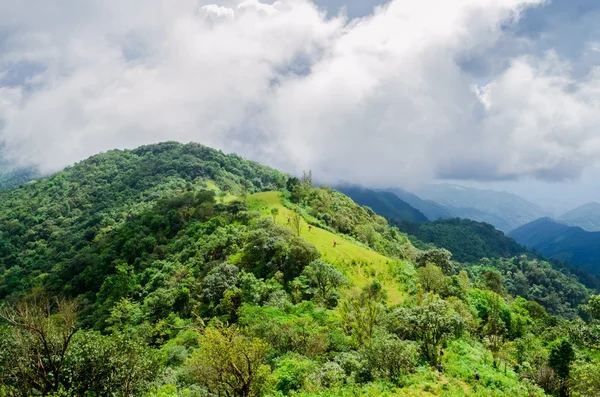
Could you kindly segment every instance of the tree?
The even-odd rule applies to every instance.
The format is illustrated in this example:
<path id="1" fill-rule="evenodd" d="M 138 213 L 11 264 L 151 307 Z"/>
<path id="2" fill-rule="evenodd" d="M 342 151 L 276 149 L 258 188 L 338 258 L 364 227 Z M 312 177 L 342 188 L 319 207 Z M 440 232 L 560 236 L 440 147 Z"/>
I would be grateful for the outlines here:
<path id="1" fill-rule="evenodd" d="M 433 264 L 441 269 L 445 275 L 451 275 L 456 272 L 456 268 L 455 264 L 451 261 L 452 255 L 448 250 L 444 249 L 436 249 L 432 250 L 421 252 L 417 255 L 416 261 L 417 267 L 425 267 L 429 262 Z"/>
<path id="2" fill-rule="evenodd" d="M 148 349 L 141 340 L 120 334 L 112 335 L 102 335 L 97 332 L 80 330 L 74 335 L 72 344 L 67 354 L 66 365 L 71 390 L 75 396 L 82 396 L 94 394 L 100 396 L 105 396 L 109 395 L 127 397 L 140 395 L 157 376 L 159 368 L 158 357 L 152 349 Z"/>
<path id="3" fill-rule="evenodd" d="M 234 265 L 223 263 L 211 270 L 204 280 L 204 296 L 207 301 L 217 304 L 223 297 L 226 290 L 231 287 L 236 285 L 239 273 L 239 269 Z"/>
<path id="4" fill-rule="evenodd" d="M 248 192 L 249 192 L 248 180 L 244 177 L 243 181 L 242 182 L 242 197 L 243 201 L 247 201 Z"/>
<path id="5" fill-rule="evenodd" d="M 275 207 L 273 208 L 272 208 L 270 212 L 272 217 L 273 217 L 273 221 L 276 222 L 276 219 L 280 211 L 279 212 L 279 208 Z"/>
<path id="6" fill-rule="evenodd" d="M 77 314 L 77 304 L 72 300 L 57 300 L 53 302 L 44 298 L 37 297 L 20 303 L 13 307 L 4 307 L 0 315 L 9 325 L 0 331 L 0 386 L 0 395 L 17 396 L 25 396 L 54 395 L 54 393 L 69 393 L 74 396 L 94 395 L 112 395 L 118 397 L 130 397 L 141 394 L 158 373 L 158 359 L 141 341 L 120 335 L 102 335 L 96 332 L 77 330 L 76 322 Z"/>
<path id="7" fill-rule="evenodd" d="M 451 337 L 458 336 L 463 332 L 464 326 L 464 320 L 460 315 L 451 310 L 447 302 L 441 299 L 436 295 L 429 294 L 423 300 L 422 304 L 409 308 L 402 308 L 398 309 L 393 313 L 397 323 L 395 331 L 402 340 L 406 337 L 412 338 L 420 342 L 422 351 L 424 356 L 432 366 L 438 362 L 438 354 L 441 347 L 446 340 Z"/>
<path id="8" fill-rule="evenodd" d="M 414 342 L 401 340 L 395 335 L 380 331 L 377 331 L 373 337 L 360 351 L 361 357 L 365 360 L 367 368 L 373 378 L 385 378 L 391 381 L 398 381 L 401 376 L 410 372 L 413 370 L 418 357 L 418 347 Z"/>
<path id="9" fill-rule="evenodd" d="M 574 370 L 573 379 L 573 384 L 570 390 L 573 392 L 573 396 L 578 397 L 586 397 L 595 395 L 600 389 L 600 372 L 596 363 L 592 362 L 579 364 Z"/>
<path id="10" fill-rule="evenodd" d="M 20 302 L 13 306 L 6 306 L 0 311 L 0 316 L 9 325 L 1 349 L 2 360 L 0 367 L 0 383 L 5 385 L 19 394 L 30 396 L 39 395 L 45 395 L 57 392 L 69 384 L 64 369 L 65 359 L 73 337 L 77 330 L 77 302 L 70 300 L 57 300 L 53 302 L 44 297 L 34 296 L 28 300 Z"/>
<path id="11" fill-rule="evenodd" d="M 600 295 L 593 295 L 589 300 L 587 304 L 584 306 L 584 310 L 594 319 L 600 321 Z"/>
<path id="12" fill-rule="evenodd" d="M 340 271 L 331 265 L 319 259 L 318 259 L 310 263 L 303 271 L 302 274 L 309 284 L 310 291 L 318 302 L 322 302 L 329 307 L 334 307 L 338 299 L 337 288 L 345 284 L 347 281 Z"/>
<path id="13" fill-rule="evenodd" d="M 196 381 L 207 388 L 210 392 L 218 395 L 244 397 L 256 397 L 261 396 L 272 389 L 271 368 L 263 363 L 268 345 L 259 339 L 244 336 L 237 327 L 226 327 L 221 324 L 216 327 L 207 327 L 199 342 L 199 348 L 194 354 L 190 362 L 190 373 Z"/>
<path id="14" fill-rule="evenodd" d="M 297 212 L 293 212 L 291 216 L 291 222 L 292 228 L 298 236 L 300 236 L 302 227 L 302 216 Z"/>
<path id="15" fill-rule="evenodd" d="M 422 286 L 425 291 L 429 292 L 438 293 L 442 288 L 446 282 L 446 278 L 440 268 L 432 264 L 431 262 L 426 265 L 418 269 L 418 279 Z"/>
<path id="16" fill-rule="evenodd" d="M 548 364 L 556 373 L 560 380 L 560 396 L 568 396 L 568 381 L 570 376 L 571 366 L 575 358 L 575 353 L 571 343 L 568 340 L 564 339 L 551 348 Z"/>
<path id="17" fill-rule="evenodd" d="M 380 283 L 376 279 L 370 284 L 365 286 L 359 294 L 353 293 L 350 299 L 346 300 L 342 306 L 342 318 L 348 330 L 353 333 L 359 344 L 363 344 L 370 340 L 375 330 L 378 321 L 383 311 L 383 303 L 386 299 L 386 295 Z"/>
<path id="18" fill-rule="evenodd" d="M 502 276 L 498 272 L 492 271 L 488 271 L 482 275 L 482 280 L 485 287 L 490 290 L 498 294 L 502 294 L 503 284 Z"/>
<path id="19" fill-rule="evenodd" d="M 302 177 L 301 182 L 306 188 L 310 188 L 312 185 L 312 172 L 310 169 L 308 172 L 304 171 Z"/>
<path id="20" fill-rule="evenodd" d="M 487 320 L 483 330 L 486 337 L 486 341 L 489 348 L 493 352 L 494 367 L 496 367 L 498 354 L 502 347 L 503 343 L 503 336 L 506 330 L 506 326 L 500 315 L 500 297 L 498 294 L 494 293 L 490 300 L 490 309 L 488 313 Z"/>

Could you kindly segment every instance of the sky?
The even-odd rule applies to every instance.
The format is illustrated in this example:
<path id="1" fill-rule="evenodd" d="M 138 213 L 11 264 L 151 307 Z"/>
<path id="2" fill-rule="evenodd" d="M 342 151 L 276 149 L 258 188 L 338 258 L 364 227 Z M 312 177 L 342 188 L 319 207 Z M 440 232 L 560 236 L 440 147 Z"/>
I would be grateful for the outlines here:
<path id="1" fill-rule="evenodd" d="M 511 191 L 558 212 L 590 201 L 600 201 L 600 24 L 600 2 L 589 0 L 395 0 L 384 2 L 361 0 L 287 0 L 263 2 L 256 0 L 88 0 L 82 3 L 63 0 L 0 0 L 0 163 L 39 168 L 43 173 L 53 172 L 99 152 L 168 140 L 193 141 L 238 154 L 295 174 L 310 168 L 317 179 L 332 184 L 344 180 L 372 187 L 409 186 L 440 181 Z"/>

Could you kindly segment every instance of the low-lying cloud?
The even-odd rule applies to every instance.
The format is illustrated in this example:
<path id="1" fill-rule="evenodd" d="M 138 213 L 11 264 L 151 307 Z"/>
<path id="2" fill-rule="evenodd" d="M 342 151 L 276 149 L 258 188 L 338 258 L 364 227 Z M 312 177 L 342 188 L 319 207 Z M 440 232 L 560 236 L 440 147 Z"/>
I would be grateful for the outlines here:
<path id="1" fill-rule="evenodd" d="M 0 0 L 0 139 L 6 159 L 18 165 L 36 165 L 48 173 L 98 152 L 167 140 L 195 141 L 227 151 L 233 151 L 291 172 L 310 168 L 323 181 L 351 180 L 359 183 L 387 186 L 437 178 L 491 180 L 531 177 L 547 180 L 575 179 L 584 168 L 597 163 L 600 155 L 600 103 L 600 68 L 575 79 L 569 62 L 550 51 L 539 57 L 525 51 L 536 45 L 502 28 L 516 22 L 526 8 L 544 6 L 544 0 L 394 0 L 361 19 L 348 20 L 342 15 L 332 18 L 308 0 L 282 0 L 268 5 L 257 0 L 213 2 L 157 0 L 58 2 L 35 1 L 36 5 Z M 488 56 L 489 75 L 483 80 L 464 67 L 464 59 Z M 490 53 L 500 43 L 514 42 L 515 53 L 496 56 Z"/>

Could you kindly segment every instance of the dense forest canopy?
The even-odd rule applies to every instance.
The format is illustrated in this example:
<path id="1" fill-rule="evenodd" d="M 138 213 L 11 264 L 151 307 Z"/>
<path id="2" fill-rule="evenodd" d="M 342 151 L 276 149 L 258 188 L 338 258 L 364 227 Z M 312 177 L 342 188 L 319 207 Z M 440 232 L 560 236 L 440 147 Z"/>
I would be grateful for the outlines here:
<path id="1" fill-rule="evenodd" d="M 547 263 L 521 253 L 518 244 L 494 245 L 494 229 L 470 235 L 461 220 L 432 224 L 424 233 L 474 240 L 472 254 L 462 244 L 443 248 L 414 242 L 369 207 L 360 206 L 335 189 L 313 187 L 310 171 L 298 179 L 253 162 L 199 145 L 168 142 L 128 151 L 113 151 L 95 156 L 52 176 L 0 194 L 0 396 L 240 396 L 467 396 L 590 396 L 599 388 L 600 298 L 572 277 L 559 272 Z M 504 257 L 481 259 L 500 250 Z"/>

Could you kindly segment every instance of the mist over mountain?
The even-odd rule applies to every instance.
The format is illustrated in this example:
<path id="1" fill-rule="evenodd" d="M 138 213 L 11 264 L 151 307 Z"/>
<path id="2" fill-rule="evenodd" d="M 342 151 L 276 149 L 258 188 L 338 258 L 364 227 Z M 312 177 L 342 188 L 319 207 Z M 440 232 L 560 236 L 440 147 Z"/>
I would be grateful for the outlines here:
<path id="1" fill-rule="evenodd" d="M 507 232 L 536 219 L 550 215 L 539 206 L 511 193 L 499 191 L 477 189 L 451 184 L 427 184 L 416 188 L 415 193 L 424 199 L 439 203 L 454 217 L 464 218 L 489 223 L 501 230 Z"/>
<path id="2" fill-rule="evenodd" d="M 570 226 L 576 226 L 588 231 L 600 231 L 600 203 L 594 202 L 590 202 L 565 213 L 556 219 L 560 222 Z"/>
<path id="3" fill-rule="evenodd" d="M 397 187 L 395 188 L 384 189 L 392 193 L 424 214 L 429 220 L 434 221 L 440 219 L 445 219 L 454 217 L 453 213 L 449 209 L 434 201 L 430 200 L 424 200 L 415 194 L 408 191 L 402 188 Z"/>

